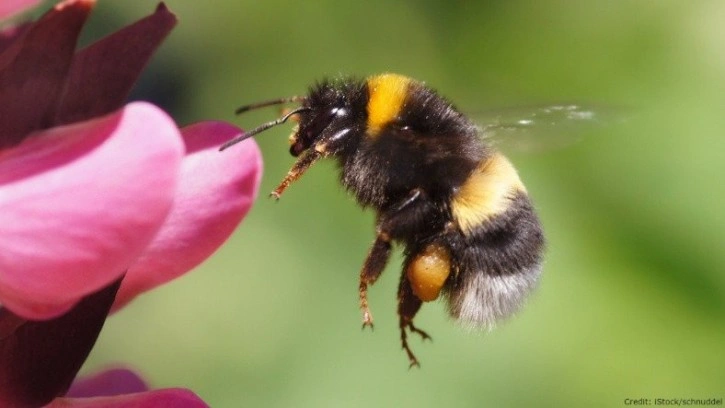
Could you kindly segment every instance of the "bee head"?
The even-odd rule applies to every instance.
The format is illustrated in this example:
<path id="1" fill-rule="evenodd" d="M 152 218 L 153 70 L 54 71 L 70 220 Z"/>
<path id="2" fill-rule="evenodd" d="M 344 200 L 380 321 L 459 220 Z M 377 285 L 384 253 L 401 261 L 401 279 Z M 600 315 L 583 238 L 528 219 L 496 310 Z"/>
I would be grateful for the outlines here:
<path id="1" fill-rule="evenodd" d="M 289 119 L 299 122 L 289 139 L 290 143 L 290 154 L 296 157 L 313 146 L 324 150 L 326 154 L 334 154 L 350 145 L 342 141 L 349 140 L 346 136 L 353 130 L 363 129 L 367 112 L 365 108 L 366 98 L 364 83 L 352 81 L 324 81 L 311 88 L 307 96 L 296 96 L 281 98 L 240 107 L 236 110 L 236 114 L 263 107 L 294 102 L 299 102 L 301 106 L 289 111 L 278 119 L 263 124 L 225 143 L 220 147 L 220 151 L 275 126 L 284 123 Z"/>
<path id="2" fill-rule="evenodd" d="M 298 126 L 290 137 L 290 154 L 296 157 L 309 148 L 321 139 L 334 138 L 336 133 L 340 136 L 348 132 L 340 133 L 349 126 L 347 122 L 348 112 L 343 103 L 338 104 L 310 107 L 310 110 L 300 113 Z"/>

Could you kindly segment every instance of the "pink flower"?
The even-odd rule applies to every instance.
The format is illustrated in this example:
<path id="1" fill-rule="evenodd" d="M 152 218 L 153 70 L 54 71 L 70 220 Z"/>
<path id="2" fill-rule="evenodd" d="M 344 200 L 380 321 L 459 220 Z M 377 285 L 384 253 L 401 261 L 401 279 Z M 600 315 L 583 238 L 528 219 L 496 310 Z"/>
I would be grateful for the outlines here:
<path id="1" fill-rule="evenodd" d="M 143 102 L 123 103 L 142 68 L 175 24 L 175 17 L 161 4 L 153 14 L 77 52 L 76 39 L 95 2 L 91 0 L 70 0 L 60 3 L 34 23 L 3 30 L 0 39 L 0 226 L 0 406 L 41 406 L 65 394 L 92 347 L 111 308 L 121 307 L 135 296 L 185 273 L 211 255 L 225 241 L 247 212 L 256 196 L 262 169 L 258 147 L 251 141 L 222 155 L 217 152 L 218 145 L 240 133 L 239 129 L 223 122 L 205 122 L 180 129 L 162 109 Z M 51 406 L 151 406 L 178 400 L 181 406 L 204 406 L 191 391 L 174 389 L 151 391 L 100 399 L 61 398 Z"/>
<path id="2" fill-rule="evenodd" d="M 3 0 L 0 4 L 0 19 L 4 19 L 38 4 L 41 0 Z"/>
<path id="3" fill-rule="evenodd" d="M 70 408 L 91 407 L 119 408 L 126 407 L 161 407 L 167 406 L 180 407 L 204 407 L 208 406 L 189 390 L 177 388 L 157 390 L 150 390 L 143 379 L 132 371 L 127 369 L 110 369 L 99 374 L 76 381 L 68 392 L 67 397 L 55 399 L 47 408 L 61 408 L 66 407 Z"/>

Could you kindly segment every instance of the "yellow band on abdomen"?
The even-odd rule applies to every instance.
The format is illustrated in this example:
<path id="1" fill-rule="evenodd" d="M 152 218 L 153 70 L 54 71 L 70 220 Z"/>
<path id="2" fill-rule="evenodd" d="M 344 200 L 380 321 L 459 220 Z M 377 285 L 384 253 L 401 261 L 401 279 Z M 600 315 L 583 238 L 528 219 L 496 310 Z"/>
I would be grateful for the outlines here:
<path id="1" fill-rule="evenodd" d="M 526 192 L 525 188 L 513 166 L 505 156 L 496 153 L 477 168 L 459 189 L 453 198 L 451 206 L 453 217 L 464 234 L 468 234 L 476 227 L 481 225 L 492 217 L 502 213 L 507 210 L 514 194 L 519 191 Z"/>

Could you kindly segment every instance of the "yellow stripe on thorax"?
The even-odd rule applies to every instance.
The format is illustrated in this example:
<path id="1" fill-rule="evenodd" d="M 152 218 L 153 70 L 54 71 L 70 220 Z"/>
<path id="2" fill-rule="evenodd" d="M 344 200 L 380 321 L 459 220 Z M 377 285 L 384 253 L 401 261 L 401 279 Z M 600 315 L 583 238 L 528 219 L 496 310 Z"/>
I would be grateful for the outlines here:
<path id="1" fill-rule="evenodd" d="M 367 111 L 368 115 L 367 124 L 368 134 L 375 137 L 385 125 L 396 119 L 402 109 L 408 90 L 411 79 L 402 75 L 386 73 L 369 78 L 367 82 L 369 93 L 369 98 L 367 106 Z"/>
<path id="2" fill-rule="evenodd" d="M 451 210 L 454 219 L 465 234 L 469 233 L 476 227 L 482 224 L 491 218 L 506 211 L 514 194 L 519 191 L 526 192 L 525 188 L 512 164 L 503 155 L 496 153 L 478 167 L 459 189 L 453 197 Z"/>

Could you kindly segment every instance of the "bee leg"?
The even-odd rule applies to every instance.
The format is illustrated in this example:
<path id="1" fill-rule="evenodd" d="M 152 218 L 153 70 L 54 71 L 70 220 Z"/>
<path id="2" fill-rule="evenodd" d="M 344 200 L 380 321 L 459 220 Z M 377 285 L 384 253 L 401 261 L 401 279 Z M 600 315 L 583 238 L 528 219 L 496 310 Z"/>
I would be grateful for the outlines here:
<path id="1" fill-rule="evenodd" d="M 390 238 L 385 233 L 379 233 L 370 249 L 360 274 L 360 283 L 359 287 L 360 305 L 363 315 L 363 329 L 368 326 L 373 329 L 373 319 L 369 309 L 367 298 L 367 291 L 368 285 L 372 285 L 378 278 L 381 274 L 389 258 L 391 249 Z"/>
<path id="2" fill-rule="evenodd" d="M 334 153 L 344 146 L 345 136 L 349 130 L 330 135 L 325 135 L 302 153 L 301 157 L 298 159 L 282 181 L 269 196 L 278 200 L 288 186 L 300 178 L 307 169 L 318 160 L 324 157 L 327 157 Z M 289 116 L 293 111 L 282 117 L 286 118 L 290 117 L 294 120 L 298 119 L 295 115 Z"/>
<path id="3" fill-rule="evenodd" d="M 298 159 L 279 185 L 274 190 L 269 196 L 278 200 L 287 187 L 294 182 L 299 179 L 306 170 L 319 159 L 323 157 L 323 153 L 315 149 L 311 149 L 307 151 Z"/>
<path id="4" fill-rule="evenodd" d="M 437 208 L 429 199 L 425 191 L 419 188 L 414 188 L 408 192 L 408 194 L 385 210 L 382 217 L 378 220 L 378 231 L 387 234 L 392 240 L 407 237 L 414 233 L 419 226 L 427 223 L 431 220 L 437 219 Z"/>
<path id="5" fill-rule="evenodd" d="M 401 339 L 402 347 L 405 351 L 410 361 L 410 367 L 416 366 L 420 366 L 419 362 L 410 348 L 407 339 L 406 329 L 412 333 L 416 333 L 421 336 L 423 340 L 432 339 L 427 333 L 414 326 L 413 319 L 422 305 L 422 301 L 413 293 L 412 288 L 404 272 L 400 281 L 398 297 L 398 304 L 399 326 L 401 334 Z"/>
<path id="6" fill-rule="evenodd" d="M 382 272 L 389 258 L 391 249 L 391 233 L 397 233 L 400 226 L 405 224 L 405 220 L 409 218 L 408 214 L 412 205 L 425 195 L 421 189 L 417 188 L 412 190 L 404 199 L 399 201 L 393 208 L 391 215 L 387 218 L 378 220 L 377 233 L 377 237 L 370 249 L 360 274 L 359 294 L 360 300 L 360 305 L 363 315 L 363 329 L 368 326 L 373 328 L 373 321 L 367 299 L 367 292 L 368 286 L 373 284 L 378 278 Z M 327 144 L 317 149 L 321 151 L 326 151 Z"/>

